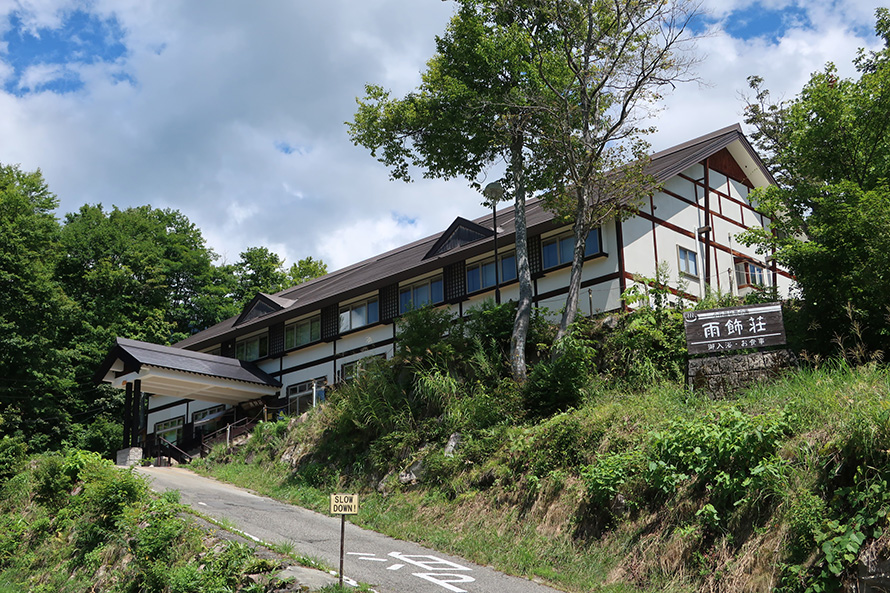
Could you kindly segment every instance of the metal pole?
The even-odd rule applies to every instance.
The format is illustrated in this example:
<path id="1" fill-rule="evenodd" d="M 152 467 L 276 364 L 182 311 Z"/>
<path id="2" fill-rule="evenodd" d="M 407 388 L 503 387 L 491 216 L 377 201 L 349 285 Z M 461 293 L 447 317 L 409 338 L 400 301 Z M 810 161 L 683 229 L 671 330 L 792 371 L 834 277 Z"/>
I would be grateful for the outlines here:
<path id="1" fill-rule="evenodd" d="M 342 589 L 343 585 L 344 552 L 345 532 L 345 514 L 341 514 L 341 522 L 340 553 L 339 576 L 339 585 Z"/>
<path id="2" fill-rule="evenodd" d="M 495 276 L 495 301 L 497 305 L 501 305 L 501 298 L 499 284 L 499 270 L 500 262 L 498 258 L 498 231 L 496 213 L 497 204 L 493 199 L 492 203 L 494 236 L 494 254 Z"/>

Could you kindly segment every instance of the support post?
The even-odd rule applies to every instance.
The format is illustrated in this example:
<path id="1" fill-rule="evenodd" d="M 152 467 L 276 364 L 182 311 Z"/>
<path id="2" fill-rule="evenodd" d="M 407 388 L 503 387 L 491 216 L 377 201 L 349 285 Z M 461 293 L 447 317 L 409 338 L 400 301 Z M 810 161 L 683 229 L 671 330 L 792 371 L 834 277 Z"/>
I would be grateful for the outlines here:
<path id="1" fill-rule="evenodd" d="M 132 422 L 131 442 L 130 446 L 134 447 L 138 445 L 138 440 L 139 430 L 142 426 L 142 415 L 143 397 L 141 389 L 141 380 L 135 379 L 133 386 L 133 401 L 131 422 Z"/>
<path id="2" fill-rule="evenodd" d="M 133 383 L 127 382 L 125 388 L 125 398 L 123 418 L 123 437 L 122 448 L 126 449 L 131 446 L 131 436 L 133 431 L 132 420 L 133 394 Z"/>
<path id="3" fill-rule="evenodd" d="M 343 585 L 344 556 L 345 538 L 345 514 L 341 514 L 341 522 L 340 545 L 340 552 L 339 575 L 339 585 L 342 589 Z"/>
<path id="4" fill-rule="evenodd" d="M 709 159 L 706 158 L 703 163 L 704 167 L 704 228 L 707 229 L 704 234 L 704 243 L 705 247 L 704 260 L 704 278 L 705 286 L 710 288 L 711 280 L 711 244 L 710 237 L 711 231 L 710 188 Z"/>

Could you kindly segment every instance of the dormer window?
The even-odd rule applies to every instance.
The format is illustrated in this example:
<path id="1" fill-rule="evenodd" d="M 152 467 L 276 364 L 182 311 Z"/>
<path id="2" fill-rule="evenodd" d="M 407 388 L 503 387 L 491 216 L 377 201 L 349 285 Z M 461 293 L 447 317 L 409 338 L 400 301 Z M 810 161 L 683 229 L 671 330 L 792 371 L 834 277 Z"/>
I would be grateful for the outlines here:
<path id="1" fill-rule="evenodd" d="M 493 236 L 494 231 L 459 216 L 440 237 L 425 256 L 424 259 L 426 259 L 446 253 L 452 250 Z"/>

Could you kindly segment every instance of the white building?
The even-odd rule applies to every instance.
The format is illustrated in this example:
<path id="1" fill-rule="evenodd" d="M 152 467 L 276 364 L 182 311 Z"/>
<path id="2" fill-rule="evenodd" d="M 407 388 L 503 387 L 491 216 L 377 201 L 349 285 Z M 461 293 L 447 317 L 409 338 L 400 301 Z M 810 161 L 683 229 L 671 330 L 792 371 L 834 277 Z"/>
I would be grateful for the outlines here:
<path id="1" fill-rule="evenodd" d="M 148 403 L 146 410 L 130 404 L 125 421 L 131 444 L 156 433 L 187 447 L 199 433 L 235 414 L 246 415 L 262 409 L 262 402 L 288 404 L 299 413 L 324 396 L 321 387 L 350 377 L 363 357 L 392 357 L 397 339 L 396 321 L 409 307 L 430 304 L 447 307 L 459 314 L 493 296 L 497 276 L 502 301 L 518 298 L 512 206 L 497 211 L 497 239 L 490 215 L 471 221 L 460 218 L 442 232 L 273 295 L 259 294 L 241 314 L 198 333 L 170 348 L 119 340 L 100 371 L 101 379 L 133 392 L 127 401 Z M 788 273 L 738 243 L 734 236 L 748 228 L 769 228 L 769 221 L 748 198 L 752 189 L 775 183 L 737 124 L 653 155 L 650 170 L 664 188 L 646 199 L 634 216 L 622 221 L 611 221 L 591 233 L 583 268 L 581 313 L 589 315 L 621 308 L 621 296 L 637 275 L 654 278 L 658 262 L 668 262 L 672 286 L 694 298 L 704 295 L 705 288 L 744 295 L 756 285 L 775 286 L 785 296 L 793 281 Z M 570 227 L 556 223 L 536 200 L 527 204 L 528 243 L 535 305 L 557 311 L 563 306 L 569 278 L 573 240 Z M 498 253 L 496 275 L 495 239 Z"/>

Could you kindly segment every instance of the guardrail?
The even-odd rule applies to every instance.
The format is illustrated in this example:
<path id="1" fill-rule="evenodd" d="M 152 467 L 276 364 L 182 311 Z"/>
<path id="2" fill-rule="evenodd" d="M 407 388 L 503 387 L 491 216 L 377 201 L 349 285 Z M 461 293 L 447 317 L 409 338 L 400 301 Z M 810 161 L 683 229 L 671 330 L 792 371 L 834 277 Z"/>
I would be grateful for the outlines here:
<path id="1" fill-rule="evenodd" d="M 193 457 L 163 437 L 155 436 L 155 449 L 158 467 L 164 467 L 165 451 L 167 458 L 176 458 L 179 463 L 189 463 Z"/>
<path id="2" fill-rule="evenodd" d="M 200 446 L 200 454 L 203 459 L 210 451 L 213 445 L 223 442 L 227 442 L 227 447 L 231 445 L 232 439 L 244 434 L 250 430 L 261 421 L 268 421 L 271 414 L 277 414 L 283 410 L 287 410 L 288 406 L 274 407 L 264 406 L 262 412 L 253 417 L 246 417 L 231 423 L 224 427 L 206 435 L 202 435 Z"/>

